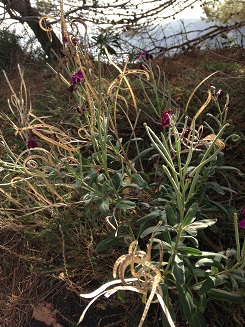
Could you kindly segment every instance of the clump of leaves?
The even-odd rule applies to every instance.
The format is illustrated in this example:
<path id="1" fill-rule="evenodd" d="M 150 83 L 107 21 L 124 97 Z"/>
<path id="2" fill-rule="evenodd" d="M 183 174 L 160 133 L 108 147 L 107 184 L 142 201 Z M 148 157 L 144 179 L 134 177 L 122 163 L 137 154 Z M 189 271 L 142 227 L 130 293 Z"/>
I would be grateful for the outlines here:
<path id="1" fill-rule="evenodd" d="M 105 47 L 111 55 L 117 55 L 119 48 L 121 51 L 121 41 L 119 35 L 114 32 L 110 30 L 102 30 L 100 34 L 92 36 L 92 40 L 93 38 L 95 48 L 98 49 L 100 54 L 105 54 Z"/>

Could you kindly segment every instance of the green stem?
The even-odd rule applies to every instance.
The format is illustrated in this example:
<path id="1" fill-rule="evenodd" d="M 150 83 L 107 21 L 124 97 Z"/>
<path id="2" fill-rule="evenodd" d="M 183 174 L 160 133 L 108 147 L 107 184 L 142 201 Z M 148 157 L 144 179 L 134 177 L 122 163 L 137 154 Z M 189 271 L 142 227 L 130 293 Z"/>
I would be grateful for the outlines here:
<path id="1" fill-rule="evenodd" d="M 157 136 L 145 123 L 144 125 L 146 129 L 148 135 L 154 146 L 159 153 L 162 157 L 166 163 L 167 165 L 171 170 L 176 184 L 178 183 L 178 174 L 175 169 L 173 161 L 171 155 L 168 151 L 168 147 L 167 143 L 163 134 L 162 135 L 163 142 L 161 142 L 159 138 Z"/>
<path id="2" fill-rule="evenodd" d="M 220 148 L 214 152 L 209 158 L 204 161 L 202 160 L 200 164 L 191 172 L 190 177 L 193 177 L 191 184 L 191 186 L 185 203 L 187 204 L 189 201 L 193 196 L 194 191 L 196 186 L 197 180 L 200 175 L 200 172 L 203 167 L 214 158 L 218 155 L 217 154 L 222 150 Z M 193 176 L 194 174 L 194 178 Z"/>
<path id="3" fill-rule="evenodd" d="M 234 223 L 235 234 L 236 246 L 237 260 L 238 262 L 241 258 L 241 253 L 240 242 L 239 237 L 238 226 L 238 222 L 237 215 L 235 212 L 233 217 Z"/>
<path id="4" fill-rule="evenodd" d="M 168 263 L 164 271 L 164 278 L 168 275 L 168 271 L 172 263 L 173 262 L 178 251 L 178 244 L 181 238 L 182 234 L 182 229 L 181 225 L 179 225 L 179 229 L 176 237 L 176 240 L 173 252 L 172 252 L 168 261 Z"/>

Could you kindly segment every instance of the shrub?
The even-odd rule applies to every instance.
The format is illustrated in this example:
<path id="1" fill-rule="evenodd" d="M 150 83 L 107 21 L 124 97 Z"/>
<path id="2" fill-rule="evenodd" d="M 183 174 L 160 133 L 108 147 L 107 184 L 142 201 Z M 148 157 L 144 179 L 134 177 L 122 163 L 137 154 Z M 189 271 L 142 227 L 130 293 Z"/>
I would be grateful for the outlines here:
<path id="1" fill-rule="evenodd" d="M 0 30 L 0 68 L 5 70 L 9 70 L 17 65 L 23 55 L 23 52 L 19 43 L 20 41 L 20 37 L 15 34 L 15 32 L 10 32 L 6 30 L 2 30 L 1 32 Z"/>

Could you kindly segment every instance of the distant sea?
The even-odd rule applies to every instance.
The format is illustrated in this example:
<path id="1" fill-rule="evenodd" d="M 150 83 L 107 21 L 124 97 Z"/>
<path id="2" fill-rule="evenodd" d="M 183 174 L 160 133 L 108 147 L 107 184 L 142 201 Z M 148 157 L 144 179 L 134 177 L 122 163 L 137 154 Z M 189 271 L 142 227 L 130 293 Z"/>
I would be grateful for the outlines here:
<path id="1" fill-rule="evenodd" d="M 152 25 L 137 33 L 129 31 L 121 35 L 124 41 L 123 49 L 127 52 L 133 49 L 148 51 L 155 53 L 158 52 L 170 55 L 175 53 L 178 51 L 187 49 L 189 43 L 193 40 L 204 35 L 208 32 L 210 32 L 220 26 L 225 26 L 219 23 L 204 21 L 206 20 L 190 18 L 191 19 L 185 19 L 173 21 L 171 23 L 154 26 Z M 228 32 L 225 32 L 214 38 L 206 40 L 197 45 L 200 49 L 211 48 L 239 46 L 244 47 L 245 28 L 244 27 L 239 30 L 233 30 Z"/>

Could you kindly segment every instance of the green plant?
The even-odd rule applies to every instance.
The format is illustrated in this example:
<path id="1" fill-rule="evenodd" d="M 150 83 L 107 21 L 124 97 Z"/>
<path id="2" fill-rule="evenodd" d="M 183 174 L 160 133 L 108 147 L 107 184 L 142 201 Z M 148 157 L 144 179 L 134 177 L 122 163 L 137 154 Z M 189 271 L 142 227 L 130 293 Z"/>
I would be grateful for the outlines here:
<path id="1" fill-rule="evenodd" d="M 20 37 L 15 34 L 16 33 L 15 31 L 11 32 L 10 32 L 5 29 L 3 29 L 0 33 L 0 68 L 3 69 L 8 70 L 16 66 L 16 64 L 24 54 L 21 48 L 20 43 Z"/>
<path id="2" fill-rule="evenodd" d="M 208 297 L 238 304 L 242 302 L 242 294 L 239 290 L 239 283 L 244 282 L 244 245 L 241 249 L 235 209 L 223 204 L 215 195 L 231 194 L 235 192 L 214 177 L 220 172 L 240 173 L 238 169 L 224 165 L 224 149 L 229 139 L 238 140 L 236 135 L 227 135 L 229 96 L 223 106 L 219 105 L 221 94 L 210 83 L 207 93 L 207 99 L 192 118 L 189 114 L 189 108 L 195 93 L 211 75 L 201 82 L 192 93 L 185 108 L 170 107 L 169 91 L 149 63 L 144 62 L 144 69 L 128 69 L 127 64 L 122 68 L 115 64 L 105 47 L 105 52 L 118 74 L 112 82 L 101 75 L 101 64 L 99 55 L 97 70 L 74 40 L 74 34 L 70 35 L 67 29 L 67 22 L 61 17 L 64 40 L 63 57 L 57 70 L 50 67 L 67 89 L 80 111 L 76 115 L 72 133 L 48 121 L 48 117 L 37 117 L 33 112 L 27 96 L 23 75 L 20 69 L 21 87 L 20 97 L 12 90 L 12 124 L 17 134 L 22 136 L 24 149 L 12 151 L 2 134 L 2 145 L 6 153 L 1 163 L 4 180 L 0 187 L 5 198 L 2 213 L 16 205 L 16 211 L 24 221 L 29 217 L 32 223 L 37 215 L 44 214 L 37 235 L 45 240 L 45 244 L 61 244 L 55 250 L 57 265 L 53 264 L 53 269 L 64 275 L 70 287 L 74 287 L 70 275 L 79 265 L 82 235 L 86 238 L 90 225 L 96 237 L 97 252 L 111 253 L 114 248 L 129 248 L 128 253 L 122 255 L 115 261 L 113 275 L 118 279 L 107 283 L 90 295 L 93 299 L 89 306 L 102 294 L 110 295 L 120 290 L 130 290 L 141 294 L 145 307 L 139 326 L 143 325 L 148 310 L 152 302 L 159 302 L 163 310 L 162 321 L 164 326 L 173 326 L 178 316 L 193 327 L 206 325 L 204 317 Z M 220 214 L 234 218 L 236 249 L 207 251 L 200 243 L 204 230 L 210 227 L 214 228 Z M 197 123 L 212 101 L 216 106 L 216 113 L 208 113 L 209 122 Z M 98 235 L 106 229 L 108 237 Z M 140 86 L 143 91 L 135 90 L 135 85 Z M 70 216 L 63 213 L 64 208 L 69 211 Z M 141 109 L 142 103 L 150 112 Z M 81 21 L 72 21 L 72 27 Z M 144 119 L 146 123 L 142 126 L 139 122 Z M 76 236 L 70 241 L 70 233 Z M 76 257 L 76 263 L 69 259 Z M 98 227 L 98 220 L 103 227 Z"/>
<path id="3" fill-rule="evenodd" d="M 99 50 L 100 54 L 105 54 L 105 52 L 104 48 L 106 48 L 108 52 L 112 55 L 117 55 L 117 49 L 121 49 L 121 43 L 119 35 L 112 32 L 113 31 L 107 30 L 102 30 L 100 34 L 92 36 L 92 38 L 94 42 L 94 46 Z"/>
<path id="4" fill-rule="evenodd" d="M 136 247 L 134 252 L 131 244 L 129 254 L 121 259 L 123 267 L 117 282 L 123 284 L 103 293 L 110 295 L 120 289 L 142 292 L 145 298 L 149 292 L 148 300 L 145 311 L 147 311 L 157 289 L 162 288 L 162 297 L 157 293 L 157 300 L 162 304 L 163 310 L 166 314 L 163 318 L 163 323 L 173 326 L 173 322 L 176 318 L 174 312 L 180 307 L 183 318 L 192 326 L 205 326 L 206 324 L 202 314 L 205 310 L 207 297 L 238 303 L 242 303 L 242 296 L 238 291 L 237 281 L 244 282 L 243 271 L 245 264 L 243 255 L 241 256 L 239 243 L 231 261 L 225 251 L 213 252 L 200 250 L 198 238 L 200 231 L 215 224 L 217 219 L 210 219 L 208 215 L 222 212 L 231 217 L 233 212 L 232 208 L 227 208 L 210 198 L 208 194 L 210 189 L 222 194 L 233 191 L 212 180 L 214 173 L 220 170 L 225 170 L 239 172 L 234 168 L 224 166 L 222 151 L 230 138 L 237 138 L 237 135 L 230 135 L 221 140 L 227 126 L 226 120 L 229 97 L 223 109 L 218 106 L 218 116 L 208 115 L 213 118 L 218 130 L 216 133 L 210 125 L 196 127 L 196 120 L 208 105 L 213 97 L 218 105 L 219 93 L 214 93 L 210 88 L 207 100 L 188 125 L 188 116 L 184 117 L 184 124 L 177 109 L 164 111 L 162 123 L 165 127 L 160 137 L 149 127 L 145 124 L 146 131 L 151 141 L 151 147 L 137 155 L 137 159 L 155 149 L 158 154 L 158 161 L 156 175 L 161 176 L 151 202 L 143 203 L 143 208 L 148 208 L 148 214 L 144 215 L 138 219 L 126 221 L 124 230 L 129 231 L 129 235 L 120 232 L 98 245 L 97 250 L 104 250 L 109 248 L 113 245 L 117 246 L 128 237 L 133 241 L 139 238 L 146 239 L 151 233 L 150 244 L 157 243 L 155 250 L 160 246 L 160 258 L 164 252 L 164 259 L 157 263 Z M 146 190 L 152 189 L 156 184 L 156 180 L 148 184 L 138 173 L 134 172 L 130 177 L 135 183 L 127 184 L 127 188 L 134 188 Z M 121 209 L 125 212 L 136 208 L 138 215 L 143 213 L 141 201 L 139 207 L 136 202 L 131 201 L 122 203 Z M 126 280 L 124 276 L 127 267 L 129 265 L 133 279 Z M 103 294 L 100 289 L 89 296 L 96 298 Z M 154 274 L 162 276 L 155 285 Z M 103 285 L 102 290 L 112 286 L 113 282 Z M 236 239 L 239 239 L 237 223 L 235 225 Z M 145 316 L 144 312 L 139 326 L 142 326 Z M 156 268 L 153 264 L 157 264 L 161 268 Z M 179 294 L 178 301 L 174 295 Z M 145 283 L 149 289 L 144 288 Z M 143 260 L 146 255 L 147 259 Z"/>

